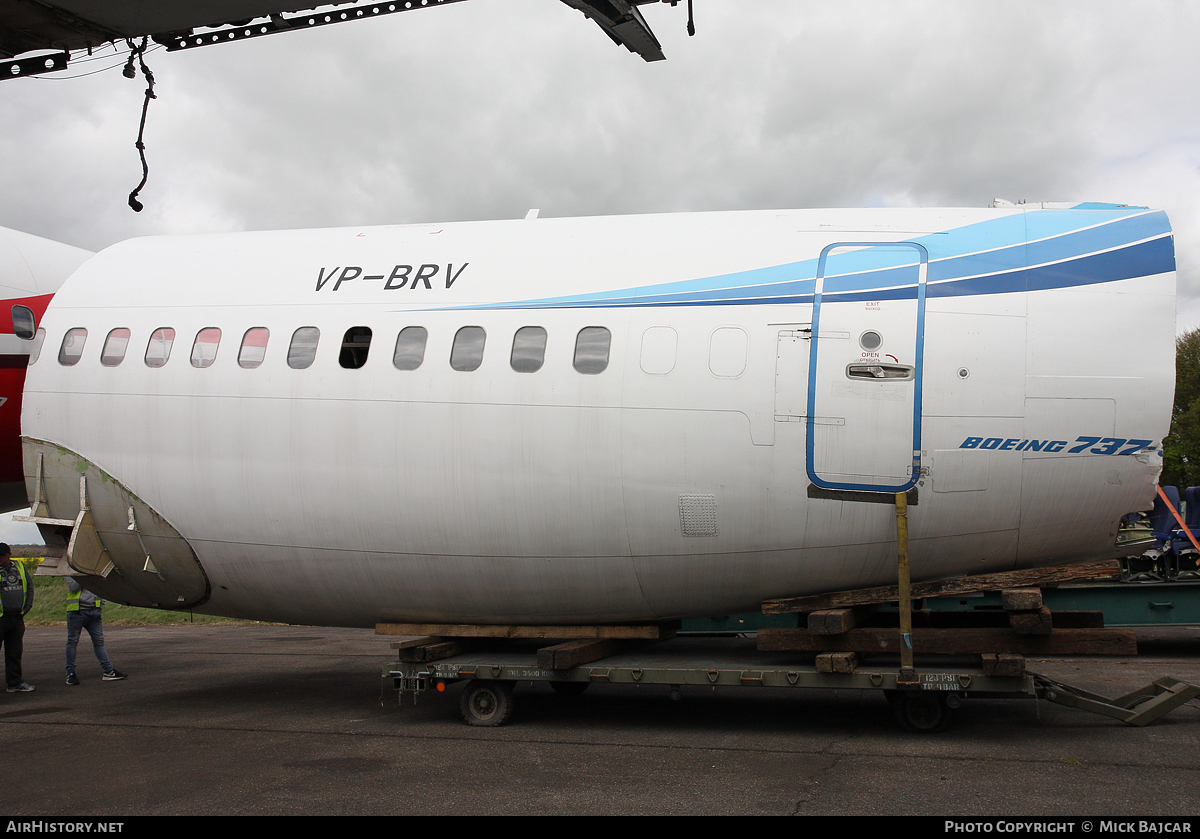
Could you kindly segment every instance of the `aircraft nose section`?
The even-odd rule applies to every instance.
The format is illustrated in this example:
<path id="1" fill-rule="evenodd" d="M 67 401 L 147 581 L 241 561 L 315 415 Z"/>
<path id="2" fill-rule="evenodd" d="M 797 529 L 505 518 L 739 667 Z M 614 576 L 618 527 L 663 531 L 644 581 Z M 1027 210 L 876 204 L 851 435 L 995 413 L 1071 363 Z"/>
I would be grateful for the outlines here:
<path id="1" fill-rule="evenodd" d="M 209 598 L 210 586 L 193 549 L 174 527 L 121 483 L 82 456 L 60 446 L 26 437 L 22 439 L 24 472 L 33 515 L 21 519 L 37 523 L 49 549 L 63 549 L 61 571 L 65 574 L 89 576 L 87 588 L 104 598 L 131 605 L 165 609 L 189 609 L 204 603 Z"/>

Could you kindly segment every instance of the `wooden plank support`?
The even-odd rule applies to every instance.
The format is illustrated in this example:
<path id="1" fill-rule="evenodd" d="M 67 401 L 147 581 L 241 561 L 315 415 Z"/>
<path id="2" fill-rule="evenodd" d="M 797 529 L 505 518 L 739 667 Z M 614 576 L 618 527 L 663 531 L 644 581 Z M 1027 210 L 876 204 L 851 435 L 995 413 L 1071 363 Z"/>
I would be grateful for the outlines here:
<path id="1" fill-rule="evenodd" d="M 1010 627 L 1010 613 L 1000 609 L 948 610 L 922 610 L 914 613 L 914 624 L 921 627 L 945 629 L 962 628 L 1001 628 Z M 1053 623 L 1056 628 L 1104 628 L 1104 614 L 1099 611 L 1083 611 L 1064 610 L 1052 612 Z M 880 610 L 861 620 L 859 625 L 873 628 L 898 627 L 898 614 L 889 611 Z"/>
<path id="2" fill-rule="evenodd" d="M 854 652 L 826 652 L 817 655 L 815 661 L 816 671 L 823 673 L 853 673 L 859 662 L 859 656 Z"/>
<path id="3" fill-rule="evenodd" d="M 936 628 L 1001 628 L 1011 626 L 1010 617 L 1012 613 L 997 609 L 959 610 L 927 610 L 915 613 L 922 626 Z M 1104 627 L 1104 614 L 1099 611 L 1084 611 L 1062 610 L 1052 612 L 1053 623 L 1056 628 L 1095 629 Z M 878 626 L 883 625 L 879 618 L 873 618 L 869 625 Z M 881 611 L 875 614 L 881 616 L 889 613 Z"/>
<path id="4" fill-rule="evenodd" d="M 1019 677 L 1025 675 L 1025 659 L 1023 655 L 1002 653 L 1004 654 L 983 654 L 981 664 L 983 672 L 988 676 L 1007 677 Z"/>
<path id="5" fill-rule="evenodd" d="M 949 596 L 983 591 L 1000 590 L 1065 582 L 1080 579 L 1114 579 L 1120 575 L 1120 563 L 1116 559 L 1097 563 L 1023 570 L 915 583 L 911 587 L 911 597 L 918 598 Z M 899 597 L 898 586 L 881 587 L 829 593 L 825 594 L 764 601 L 762 611 L 767 615 L 807 612 L 896 601 Z"/>
<path id="6" fill-rule="evenodd" d="M 859 624 L 862 619 L 871 613 L 870 609 L 854 608 L 814 611 L 807 616 L 807 628 L 810 633 L 821 635 L 837 635 L 842 634 L 852 629 Z"/>
<path id="7" fill-rule="evenodd" d="M 403 662 L 418 663 L 433 661 L 461 654 L 469 651 L 474 647 L 471 643 L 457 640 L 434 637 L 420 637 L 394 643 L 390 646 L 398 650 L 398 659 Z"/>
<path id="8" fill-rule="evenodd" d="M 914 653 L 958 654 L 1007 653 L 1030 655 L 1136 655 L 1136 638 L 1132 630 L 1118 629 L 1063 629 L 1048 635 L 1018 635 L 1010 629 L 934 629 L 917 627 L 911 633 Z M 814 636 L 803 629 L 778 628 L 763 628 L 758 631 L 758 650 L 765 651 L 838 652 L 842 651 L 900 653 L 900 637 L 894 629 L 856 629 L 839 636 Z"/>
<path id="9" fill-rule="evenodd" d="M 1036 587 L 1027 587 L 1016 589 L 1005 589 L 1001 591 L 1001 600 L 1002 608 L 1009 611 L 1028 610 L 1036 610 L 1044 607 L 1041 589 Z"/>
<path id="10" fill-rule="evenodd" d="M 588 640 L 584 639 L 565 642 L 554 646 L 539 649 L 537 655 L 538 668 L 547 669 L 565 669 L 599 660 L 615 654 L 625 648 L 620 639 Z"/>
<path id="11" fill-rule="evenodd" d="M 447 638 L 549 639 L 556 640 L 617 638 L 622 639 L 666 640 L 674 637 L 679 626 L 678 622 L 664 624 L 576 626 L 492 625 L 434 624 L 400 624 L 382 623 L 376 624 L 375 633 L 381 635 L 422 636 L 426 635 Z"/>
<path id="12" fill-rule="evenodd" d="M 1024 635 L 1049 635 L 1053 629 L 1052 614 L 1047 607 L 1043 606 L 1039 609 L 1027 611 L 1008 611 L 1010 625 L 1015 632 Z"/>

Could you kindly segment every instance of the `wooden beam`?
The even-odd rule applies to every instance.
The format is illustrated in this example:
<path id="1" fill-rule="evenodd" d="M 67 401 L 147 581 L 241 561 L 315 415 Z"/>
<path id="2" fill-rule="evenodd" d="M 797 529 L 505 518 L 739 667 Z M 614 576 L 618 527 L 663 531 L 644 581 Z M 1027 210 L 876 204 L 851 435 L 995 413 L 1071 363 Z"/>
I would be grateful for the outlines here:
<path id="1" fill-rule="evenodd" d="M 858 665 L 859 657 L 855 652 L 827 652 L 816 655 L 815 667 L 818 672 L 827 673 L 852 673 Z"/>
<path id="2" fill-rule="evenodd" d="M 915 613 L 914 622 L 918 626 L 943 629 L 964 628 L 1001 628 L 1010 626 L 1010 613 L 999 609 L 951 610 L 925 610 Z M 1103 612 L 1098 611 L 1072 611 L 1065 610 L 1052 612 L 1053 625 L 1058 628 L 1104 628 Z M 879 611 L 862 624 L 874 628 L 897 627 L 899 622 L 893 617 L 889 622 L 883 618 L 892 614 L 887 611 Z"/>
<path id="3" fill-rule="evenodd" d="M 525 625 L 519 626 L 496 625 L 404 624 L 378 623 L 375 628 L 376 634 L 412 636 L 417 635 L 427 635 L 449 638 L 549 639 L 554 640 L 616 638 L 655 640 L 664 640 L 674 637 L 679 624 L 675 623 L 656 625 L 538 626 Z"/>
<path id="4" fill-rule="evenodd" d="M 924 598 L 956 595 L 983 591 L 998 590 L 1065 582 L 1079 579 L 1114 578 L 1120 574 L 1120 564 L 1116 559 L 1097 563 L 1033 569 L 922 582 L 911 585 L 913 598 Z M 823 610 L 896 601 L 899 597 L 897 585 L 765 601 L 762 608 L 763 614 L 772 615 Z"/>
<path id="5" fill-rule="evenodd" d="M 944 629 L 969 628 L 1010 628 L 1010 613 L 996 607 L 995 609 L 970 609 L 921 610 L 914 613 L 914 625 L 918 627 Z M 1102 611 L 1083 611 L 1059 610 L 1052 613 L 1053 625 L 1057 628 L 1101 628 L 1105 626 Z M 878 610 L 865 614 L 855 609 L 858 616 L 856 627 L 875 628 L 898 628 L 898 612 L 887 610 Z M 817 626 L 832 626 L 830 621 L 819 621 Z M 809 623 L 807 631 L 814 632 L 813 626 Z M 827 632 L 815 632 L 815 634 L 832 634 Z"/>
<path id="6" fill-rule="evenodd" d="M 1010 629 L 944 629 L 914 628 L 911 634 L 914 653 L 959 654 L 1006 653 L 1030 655 L 1136 655 L 1136 638 L 1132 630 L 1116 629 L 1060 629 L 1049 635 L 1019 635 Z M 899 653 L 901 648 L 900 633 L 894 629 L 856 629 L 839 636 L 814 636 L 803 629 L 777 628 L 759 629 L 757 637 L 759 651 L 780 651 L 886 653 Z"/>
<path id="7" fill-rule="evenodd" d="M 474 645 L 468 642 L 451 639 L 437 638 L 425 638 L 423 639 L 413 639 L 419 643 L 401 642 L 392 645 L 398 649 L 398 659 L 403 662 L 412 663 L 420 663 L 433 661 L 454 656 L 470 651 Z"/>
<path id="8" fill-rule="evenodd" d="M 807 618 L 807 628 L 810 633 L 821 635 L 834 635 L 843 634 L 858 625 L 860 617 L 864 616 L 861 610 L 847 608 L 845 609 L 825 610 L 810 613 Z"/>
<path id="9" fill-rule="evenodd" d="M 615 654 L 624 647 L 619 639 L 585 640 L 566 641 L 565 643 L 539 649 L 537 656 L 538 667 L 545 669 L 565 669 L 599 660 Z"/>
<path id="10" fill-rule="evenodd" d="M 1002 676 L 1019 677 L 1025 675 L 1025 659 L 1023 655 L 1005 654 L 985 654 L 981 656 L 982 671 L 989 676 Z"/>
<path id="11" fill-rule="evenodd" d="M 1048 608 L 1043 605 L 1040 609 L 1025 611 L 1008 611 L 1010 625 L 1016 633 L 1026 635 L 1047 635 L 1053 631 L 1052 614 Z"/>
<path id="12" fill-rule="evenodd" d="M 1043 601 L 1041 589 L 1036 587 L 1006 589 L 1001 591 L 1001 600 L 1002 608 L 1009 611 L 1024 610 L 1035 610 L 1043 608 Z"/>

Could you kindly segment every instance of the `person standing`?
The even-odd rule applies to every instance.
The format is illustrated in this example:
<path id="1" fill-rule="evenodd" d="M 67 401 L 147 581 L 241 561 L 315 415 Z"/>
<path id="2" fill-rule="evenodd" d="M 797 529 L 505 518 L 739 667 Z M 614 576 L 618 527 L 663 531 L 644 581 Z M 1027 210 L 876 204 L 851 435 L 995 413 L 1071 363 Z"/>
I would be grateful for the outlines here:
<path id="1" fill-rule="evenodd" d="M 33 606 L 34 588 L 30 573 L 23 563 L 13 561 L 10 546 L 0 541 L 0 641 L 4 648 L 7 693 L 32 692 L 35 687 L 23 681 L 21 663 L 23 650 L 24 616 Z"/>
<path id="2" fill-rule="evenodd" d="M 82 631 L 86 629 L 91 639 L 94 651 L 103 671 L 102 681 L 124 680 L 128 675 L 115 669 L 108 658 L 103 635 L 102 612 L 104 601 L 85 589 L 72 577 L 67 577 L 68 598 L 67 615 L 68 634 L 65 653 L 66 663 L 66 684 L 74 686 L 80 684 L 76 671 L 76 659 L 77 647 Z"/>

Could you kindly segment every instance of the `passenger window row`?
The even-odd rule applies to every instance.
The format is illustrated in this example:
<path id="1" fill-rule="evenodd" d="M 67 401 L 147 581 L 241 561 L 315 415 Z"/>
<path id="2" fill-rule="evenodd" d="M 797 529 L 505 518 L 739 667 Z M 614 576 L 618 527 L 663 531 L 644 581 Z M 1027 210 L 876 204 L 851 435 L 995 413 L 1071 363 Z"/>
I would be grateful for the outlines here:
<path id="1" fill-rule="evenodd" d="M 586 326 L 577 333 L 573 360 L 574 368 L 583 374 L 599 374 L 608 367 L 612 333 L 603 326 Z M 541 326 L 526 326 L 515 331 L 509 363 L 514 372 L 535 373 L 543 366 L 548 332 Z M 463 326 L 455 335 L 449 358 L 451 368 L 457 371 L 472 371 L 481 367 L 487 333 L 482 326 Z M 415 370 L 423 364 L 428 336 L 427 328 L 409 325 L 398 333 L 393 354 L 393 366 L 400 370 Z M 345 331 L 340 347 L 339 362 L 343 368 L 358 369 L 366 364 L 372 341 L 372 330 L 365 326 L 354 326 Z M 306 325 L 294 330 L 287 351 L 287 363 L 290 368 L 305 369 L 313 364 L 320 339 L 320 329 Z M 266 327 L 252 327 L 242 337 L 237 360 L 240 367 L 251 369 L 259 367 L 265 359 L 270 333 Z M 215 362 L 222 337 L 221 328 L 207 327 L 198 332 L 192 345 L 190 362 L 193 367 L 206 368 Z M 154 330 L 149 339 L 144 356 L 146 366 L 153 368 L 163 367 L 170 358 L 176 335 L 175 329 L 164 327 Z M 115 328 L 107 334 L 101 353 L 101 365 L 115 368 L 125 359 L 132 333 L 128 328 Z M 63 366 L 72 366 L 81 359 L 88 334 L 86 328 L 78 327 L 67 330 L 60 346 L 58 360 Z M 37 361 L 46 330 L 38 328 L 28 363 Z"/>

